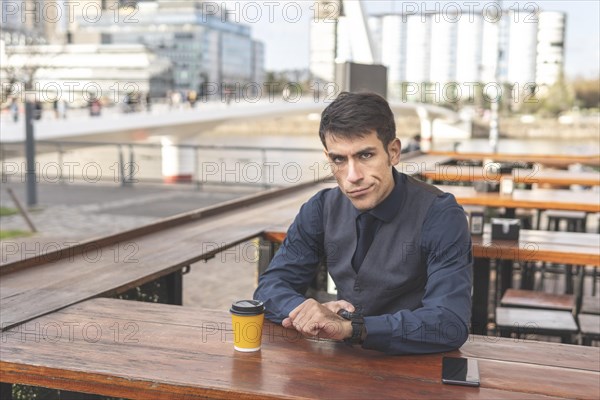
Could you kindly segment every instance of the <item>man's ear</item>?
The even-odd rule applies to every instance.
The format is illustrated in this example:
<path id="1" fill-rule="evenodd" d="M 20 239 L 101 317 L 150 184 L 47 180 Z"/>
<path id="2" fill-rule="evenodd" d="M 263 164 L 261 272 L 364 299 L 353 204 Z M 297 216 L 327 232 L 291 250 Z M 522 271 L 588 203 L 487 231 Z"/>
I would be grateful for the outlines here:
<path id="1" fill-rule="evenodd" d="M 388 144 L 388 153 L 391 165 L 396 165 L 399 163 L 401 151 L 401 143 L 399 139 L 395 138 L 393 141 Z"/>

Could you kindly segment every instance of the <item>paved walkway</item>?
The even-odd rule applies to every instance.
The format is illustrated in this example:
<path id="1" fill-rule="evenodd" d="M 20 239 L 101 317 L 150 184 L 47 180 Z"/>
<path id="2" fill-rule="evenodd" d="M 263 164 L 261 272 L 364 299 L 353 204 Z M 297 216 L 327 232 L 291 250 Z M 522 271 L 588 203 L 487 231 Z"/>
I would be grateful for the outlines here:
<path id="1" fill-rule="evenodd" d="M 2 240 L 0 244 L 2 260 L 28 257 L 43 253 L 45 249 L 54 249 L 76 243 L 145 225 L 162 218 L 204 207 L 246 195 L 257 189 L 250 188 L 215 188 L 209 192 L 199 191 L 187 186 L 141 185 L 123 188 L 115 185 L 81 184 L 39 184 L 38 189 L 38 207 L 29 214 L 39 233 L 30 237 Z M 252 296 L 256 280 L 256 255 L 252 252 L 257 246 L 249 241 L 219 255 L 207 262 L 200 262 L 193 265 L 190 273 L 184 277 L 184 305 L 196 307 L 228 309 L 234 299 Z M 22 182 L 3 183 L 0 193 L 0 206 L 15 208 L 5 188 L 12 188 L 18 199 L 25 205 L 25 186 Z M 29 230 L 21 215 L 1 217 L 1 230 Z"/>

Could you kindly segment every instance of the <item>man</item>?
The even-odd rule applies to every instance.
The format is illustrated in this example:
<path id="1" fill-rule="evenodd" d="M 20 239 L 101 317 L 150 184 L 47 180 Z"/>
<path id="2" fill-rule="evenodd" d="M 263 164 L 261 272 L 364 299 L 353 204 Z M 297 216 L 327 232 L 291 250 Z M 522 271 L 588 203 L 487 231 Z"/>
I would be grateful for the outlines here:
<path id="1" fill-rule="evenodd" d="M 344 340 L 391 354 L 440 352 L 460 347 L 467 339 L 471 305 L 471 241 L 464 212 L 451 195 L 398 172 L 394 167 L 399 161 L 402 143 L 396 138 L 394 118 L 388 103 L 379 95 L 367 93 L 342 93 L 323 111 L 319 133 L 339 187 L 321 191 L 304 204 L 288 231 L 286 238 L 267 270 L 260 278 L 254 297 L 264 302 L 269 319 L 307 335 Z M 304 294 L 315 275 L 320 261 L 325 262 L 337 287 L 338 301 L 321 304 L 313 299 L 305 299 Z"/>

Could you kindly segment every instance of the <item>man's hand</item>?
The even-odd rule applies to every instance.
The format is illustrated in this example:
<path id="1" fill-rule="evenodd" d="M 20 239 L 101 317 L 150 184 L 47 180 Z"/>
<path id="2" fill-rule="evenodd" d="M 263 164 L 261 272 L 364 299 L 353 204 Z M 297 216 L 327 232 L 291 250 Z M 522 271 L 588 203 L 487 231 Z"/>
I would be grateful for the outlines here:
<path id="1" fill-rule="evenodd" d="M 287 328 L 293 328 L 302 333 L 309 336 L 339 340 L 343 340 L 352 336 L 352 329 L 351 322 L 343 318 L 336 314 L 337 310 L 344 308 L 350 311 L 354 311 L 354 307 L 350 303 L 343 301 L 339 301 L 322 304 L 313 299 L 307 299 L 290 313 L 288 318 L 282 320 L 282 325 Z"/>

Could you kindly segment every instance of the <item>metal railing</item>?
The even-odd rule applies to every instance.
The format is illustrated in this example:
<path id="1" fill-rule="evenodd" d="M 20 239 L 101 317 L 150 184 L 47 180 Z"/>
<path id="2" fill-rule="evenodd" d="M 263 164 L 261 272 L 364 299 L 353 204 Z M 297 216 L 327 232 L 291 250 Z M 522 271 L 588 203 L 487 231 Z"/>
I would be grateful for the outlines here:
<path id="1" fill-rule="evenodd" d="M 165 146 L 179 152 L 186 152 L 181 157 L 192 157 L 191 161 L 187 159 L 188 167 L 192 165 L 191 177 L 182 183 L 192 184 L 199 188 L 205 185 L 235 185 L 246 186 L 259 185 L 266 188 L 309 181 L 307 177 L 316 181 L 329 175 L 327 165 L 324 161 L 321 149 L 311 148 L 270 147 L 192 144 L 133 143 L 73 141 L 42 141 L 36 141 L 36 173 L 38 182 L 66 183 L 84 180 L 89 182 L 112 181 L 123 186 L 130 186 L 139 183 L 153 183 L 164 182 L 162 171 Z M 1 174 L 3 183 L 18 179 L 25 179 L 24 143 L 0 143 Z"/>

